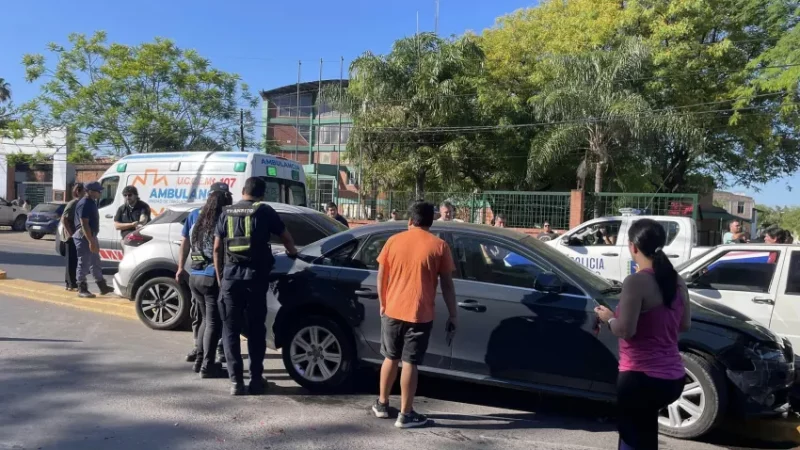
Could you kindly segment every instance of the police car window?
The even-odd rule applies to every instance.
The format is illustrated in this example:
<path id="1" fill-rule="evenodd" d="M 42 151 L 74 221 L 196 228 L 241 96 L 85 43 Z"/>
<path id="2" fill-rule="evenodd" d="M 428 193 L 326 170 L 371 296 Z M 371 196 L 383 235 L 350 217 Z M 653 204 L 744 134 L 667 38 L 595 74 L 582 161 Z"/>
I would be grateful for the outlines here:
<path id="1" fill-rule="evenodd" d="M 455 244 L 456 265 L 460 272 L 463 279 L 481 282 L 525 288 L 533 288 L 535 277 L 545 271 L 527 258 L 516 253 L 507 246 L 488 239 L 469 236 L 456 236 Z"/>
<path id="2" fill-rule="evenodd" d="M 619 232 L 621 225 L 621 221 L 616 220 L 597 222 L 586 226 L 580 229 L 570 236 L 568 242 L 570 246 L 605 246 L 616 245 Z"/>
<path id="3" fill-rule="evenodd" d="M 305 246 L 317 241 L 328 236 L 311 223 L 300 216 L 300 214 L 291 214 L 278 212 L 278 214 L 292 237 L 296 245 L 301 246 Z M 271 244 L 282 244 L 278 236 L 271 236 Z"/>
<path id="4" fill-rule="evenodd" d="M 792 295 L 800 295 L 800 251 L 793 251 L 791 255 L 786 289 L 785 293 Z"/>
<path id="5" fill-rule="evenodd" d="M 780 252 L 776 251 L 737 251 L 733 250 L 724 253 L 718 258 L 692 275 L 689 287 L 696 289 L 707 289 L 761 293 L 768 292 L 774 276 Z"/>
<path id="6" fill-rule="evenodd" d="M 680 226 L 678 222 L 672 221 L 657 221 L 665 230 L 667 235 L 667 239 L 666 246 L 670 245 L 676 238 L 680 231 Z"/>
<path id="7" fill-rule="evenodd" d="M 98 202 L 98 207 L 102 208 L 109 205 L 113 203 L 115 198 L 120 178 L 117 176 L 105 178 L 101 181 L 101 185 L 103 189 L 101 196 Z"/>

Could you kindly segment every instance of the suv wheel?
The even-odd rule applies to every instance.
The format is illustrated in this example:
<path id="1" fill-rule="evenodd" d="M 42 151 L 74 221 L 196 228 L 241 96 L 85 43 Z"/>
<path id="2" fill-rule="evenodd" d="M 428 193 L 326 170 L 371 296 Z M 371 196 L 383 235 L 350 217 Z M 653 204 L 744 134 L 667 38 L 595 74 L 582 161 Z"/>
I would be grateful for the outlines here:
<path id="1" fill-rule="evenodd" d="M 725 381 L 719 369 L 706 359 L 694 354 L 682 352 L 682 356 L 686 373 L 686 383 L 679 399 L 660 412 L 659 417 L 659 431 L 663 434 L 683 439 L 694 439 L 707 433 L 717 426 L 724 414 L 727 404 L 727 394 Z"/>
<path id="2" fill-rule="evenodd" d="M 282 349 L 282 354 L 285 367 L 292 379 L 300 385 L 313 392 L 323 392 L 338 391 L 346 388 L 354 372 L 355 360 L 355 353 L 351 338 L 335 321 L 323 316 L 311 316 L 311 317 L 299 319 L 289 327 L 288 336 Z"/>
<path id="3" fill-rule="evenodd" d="M 161 330 L 172 330 L 182 326 L 189 316 L 190 304 L 190 294 L 173 278 L 159 277 L 148 280 L 138 289 L 135 299 L 135 308 L 138 316 L 143 323 L 152 329 Z"/>
<path id="4" fill-rule="evenodd" d="M 12 225 L 12 230 L 15 231 L 25 231 L 26 227 L 25 225 L 27 217 L 24 215 L 19 215 L 14 221 Z"/>

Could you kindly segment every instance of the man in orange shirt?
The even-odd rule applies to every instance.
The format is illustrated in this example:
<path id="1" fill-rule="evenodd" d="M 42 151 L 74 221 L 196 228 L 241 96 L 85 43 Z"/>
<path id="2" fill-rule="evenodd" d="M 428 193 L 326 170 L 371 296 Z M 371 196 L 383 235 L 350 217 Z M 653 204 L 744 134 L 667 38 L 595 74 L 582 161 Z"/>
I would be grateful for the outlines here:
<path id="1" fill-rule="evenodd" d="M 417 386 L 418 371 L 417 366 L 422 364 L 427 348 L 433 322 L 437 285 L 441 279 L 442 293 L 449 312 L 446 328 L 448 333 L 453 334 L 456 328 L 456 302 L 452 274 L 455 268 L 451 253 L 447 243 L 430 233 L 429 229 L 434 221 L 434 207 L 431 203 L 417 202 L 410 209 L 409 229 L 390 238 L 386 243 L 379 256 L 378 288 L 380 301 L 382 328 L 381 352 L 385 359 L 381 368 L 380 383 L 380 394 L 372 408 L 378 418 L 388 418 L 389 393 L 396 379 L 400 359 L 404 362 L 401 377 L 401 409 L 394 426 L 401 428 L 423 427 L 428 421 L 427 417 L 413 411 L 413 401 Z"/>

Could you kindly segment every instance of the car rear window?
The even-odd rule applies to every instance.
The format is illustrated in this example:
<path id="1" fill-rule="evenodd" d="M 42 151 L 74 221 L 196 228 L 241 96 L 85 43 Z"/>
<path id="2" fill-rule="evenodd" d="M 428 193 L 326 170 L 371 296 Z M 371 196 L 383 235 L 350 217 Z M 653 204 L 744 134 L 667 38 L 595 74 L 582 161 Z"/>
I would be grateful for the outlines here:
<path id="1" fill-rule="evenodd" d="M 147 224 L 172 223 L 178 223 L 182 222 L 188 215 L 190 211 L 177 211 L 168 209 L 154 218 Z"/>
<path id="2" fill-rule="evenodd" d="M 43 213 L 58 213 L 61 207 L 63 211 L 63 204 L 47 203 L 41 203 L 33 208 L 32 212 Z"/>
<path id="3" fill-rule="evenodd" d="M 341 231 L 340 227 L 332 228 L 328 226 L 324 228 L 323 221 L 315 220 L 319 217 L 326 217 L 321 214 L 295 214 L 278 212 L 278 213 L 297 246 L 305 246 Z M 272 244 L 280 244 L 281 242 L 277 236 L 273 236 L 271 240 Z M 336 220 L 332 220 L 337 224 Z"/>

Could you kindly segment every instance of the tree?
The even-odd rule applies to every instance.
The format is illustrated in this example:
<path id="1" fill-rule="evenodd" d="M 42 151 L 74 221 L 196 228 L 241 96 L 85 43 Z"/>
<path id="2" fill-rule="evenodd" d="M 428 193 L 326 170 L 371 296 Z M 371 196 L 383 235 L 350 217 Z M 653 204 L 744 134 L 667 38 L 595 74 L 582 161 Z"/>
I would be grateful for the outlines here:
<path id="1" fill-rule="evenodd" d="M 212 68 L 210 62 L 193 50 L 182 50 L 169 40 L 157 38 L 152 42 L 131 46 L 107 42 L 106 32 L 97 32 L 92 36 L 70 34 L 68 47 L 52 43 L 47 48 L 55 57 L 55 62 L 49 64 L 44 55 L 35 54 L 25 55 L 26 79 L 30 82 L 45 78 L 39 97 L 28 105 L 39 127 L 75 127 L 79 143 L 91 150 L 115 154 L 126 154 L 188 148 L 209 148 L 207 140 L 203 146 L 195 143 L 209 138 L 223 148 L 239 148 L 239 105 L 243 102 L 255 107 L 256 101 L 238 75 L 228 73 Z M 246 112 L 247 142 L 254 142 L 248 137 L 253 131 L 252 113 Z"/>
<path id="2" fill-rule="evenodd" d="M 473 38 L 468 36 L 452 40 L 442 39 L 432 33 L 422 33 L 413 37 L 397 40 L 388 56 L 379 56 L 368 52 L 353 61 L 350 68 L 350 79 L 347 95 L 354 124 L 348 144 L 347 160 L 362 165 L 362 170 L 381 162 L 380 167 L 392 166 L 392 173 L 379 176 L 410 174 L 417 195 L 422 196 L 428 182 L 436 179 L 451 182 L 463 177 L 459 172 L 460 160 L 465 150 L 463 132 L 452 131 L 453 127 L 473 127 L 476 108 L 474 97 L 476 91 L 472 81 L 482 67 L 483 53 Z M 365 179 L 379 178 L 367 173 Z M 395 187 L 402 180 L 394 179 Z"/>
<path id="3" fill-rule="evenodd" d="M 554 124 L 533 142 L 529 164 L 530 172 L 550 170 L 554 164 L 564 160 L 577 161 L 578 188 L 582 189 L 590 167 L 594 167 L 594 192 L 603 192 L 604 172 L 613 158 L 624 158 L 636 140 L 644 134 L 677 128 L 678 119 L 669 115 L 655 114 L 642 94 L 637 92 L 629 80 L 639 76 L 648 59 L 647 49 L 637 40 L 632 40 L 617 50 L 598 50 L 560 58 L 551 58 L 547 63 L 552 74 L 538 93 L 529 99 L 537 118 Z"/>
<path id="4" fill-rule="evenodd" d="M 11 95 L 10 84 L 0 77 L 0 103 L 8 101 L 11 99 Z"/>

